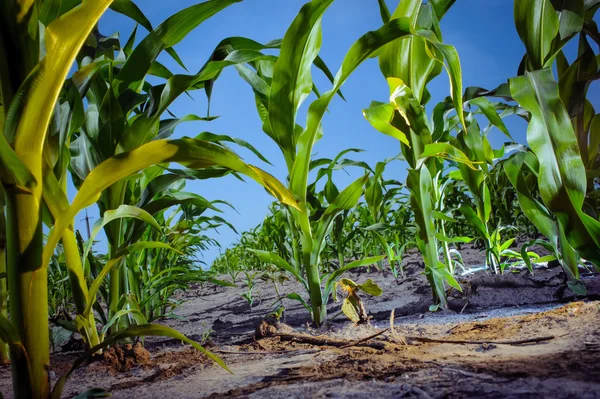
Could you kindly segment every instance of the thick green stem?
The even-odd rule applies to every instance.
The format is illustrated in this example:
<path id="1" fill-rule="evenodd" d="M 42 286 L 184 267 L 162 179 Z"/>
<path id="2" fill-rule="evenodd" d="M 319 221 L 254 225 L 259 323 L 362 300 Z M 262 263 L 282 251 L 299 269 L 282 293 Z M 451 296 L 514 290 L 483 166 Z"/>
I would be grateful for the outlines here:
<path id="1" fill-rule="evenodd" d="M 453 264 L 449 246 L 448 242 L 443 241 L 442 244 L 442 248 L 444 259 L 446 263 L 446 265 L 450 274 L 454 275 L 454 266 Z M 447 236 L 445 228 L 445 224 L 443 220 L 440 220 L 438 225 L 442 236 L 446 237 Z"/>
<path id="2" fill-rule="evenodd" d="M 22 369 L 22 363 L 12 362 L 14 397 L 19 398 L 47 399 L 50 393 L 49 374 L 49 345 L 48 305 L 47 266 L 42 264 L 42 251 L 43 247 L 40 200 L 41 196 L 41 188 L 36 188 L 33 194 L 17 188 L 11 188 L 7 193 L 7 273 L 9 289 L 11 321 L 18 331 L 28 359 L 29 371 Z"/>
<path id="3" fill-rule="evenodd" d="M 326 303 L 323 303 L 323 296 L 321 287 L 321 283 L 319 267 L 319 262 L 320 258 L 318 250 L 313 250 L 314 243 L 309 219 L 307 209 L 300 211 L 292 211 L 294 216 L 297 221 L 302 233 L 302 257 L 308 284 L 309 294 L 313 315 L 313 321 L 318 328 L 327 320 L 327 314 Z"/>
<path id="4" fill-rule="evenodd" d="M 327 320 L 327 312 L 326 303 L 323 303 L 323 299 L 321 287 L 321 282 L 319 273 L 318 264 L 312 261 L 312 255 L 310 251 L 303 250 L 303 256 L 309 289 L 309 296 L 311 301 L 311 305 L 313 313 L 313 320 L 316 326 L 319 327 Z"/>

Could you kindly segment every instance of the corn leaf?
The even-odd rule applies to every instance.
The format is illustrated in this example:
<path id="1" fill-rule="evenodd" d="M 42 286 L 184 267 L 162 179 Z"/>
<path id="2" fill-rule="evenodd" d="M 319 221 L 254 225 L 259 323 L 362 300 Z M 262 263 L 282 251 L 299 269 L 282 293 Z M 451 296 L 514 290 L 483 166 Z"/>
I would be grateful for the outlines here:
<path id="1" fill-rule="evenodd" d="M 340 192 L 333 202 L 328 206 L 319 220 L 315 231 L 313 249 L 320 251 L 322 243 L 334 219 L 341 212 L 354 208 L 364 193 L 364 187 L 369 178 L 369 175 L 364 175 L 350 184 L 347 188 Z"/>
<path id="2" fill-rule="evenodd" d="M 85 244 L 82 258 L 84 261 L 88 259 L 88 254 L 92 247 L 95 238 L 107 224 L 115 220 L 125 218 L 133 218 L 138 219 L 160 231 L 161 231 L 161 226 L 150 213 L 143 209 L 134 206 L 122 204 L 117 209 L 105 211 L 102 217 L 96 221 L 91 231 L 91 235 Z"/>
<path id="3" fill-rule="evenodd" d="M 45 34 L 46 57 L 41 61 L 32 73 L 35 74 L 35 85 L 31 85 L 27 93 L 27 100 L 19 116 L 19 123 L 15 135 L 14 147 L 17 154 L 28 153 L 41 154 L 47 131 L 54 108 L 67 75 L 77 54 L 100 17 L 110 5 L 113 0 L 100 0 L 96 1 L 86 1 L 76 8 L 61 16 L 46 27 Z"/>
<path id="4" fill-rule="evenodd" d="M 80 210 L 94 203 L 99 197 L 101 192 L 116 182 L 149 166 L 169 162 L 177 162 L 192 168 L 204 168 L 214 166 L 220 166 L 246 175 L 265 187 L 269 192 L 282 202 L 293 207 L 297 207 L 297 203 L 287 189 L 274 177 L 258 168 L 245 163 L 234 153 L 216 144 L 187 138 L 176 140 L 157 140 L 146 144 L 133 151 L 110 158 L 98 166 L 90 173 L 82 184 L 68 211 L 58 220 L 48 239 L 44 250 L 43 265 L 48 264 L 54 249 L 63 231 L 72 221 Z"/>
<path id="5" fill-rule="evenodd" d="M 551 0 L 516 0 L 514 3 L 514 13 L 516 28 L 519 35 L 527 50 L 527 58 L 532 70 L 538 70 L 549 66 L 546 64 L 551 55 L 553 42 L 559 31 L 559 18 L 550 1 Z"/>
<path id="6" fill-rule="evenodd" d="M 568 114 L 559 97 L 558 86 L 554 80 L 550 68 L 538 71 L 531 72 L 524 76 L 510 79 L 511 92 L 516 101 L 532 115 L 527 132 L 528 143 L 539 160 L 539 168 L 538 183 L 542 199 L 550 211 L 556 214 L 560 224 L 564 229 L 570 244 L 578 251 L 580 255 L 600 266 L 600 222 L 582 211 L 586 190 L 586 171 L 579 150 L 578 143 Z"/>
<path id="7" fill-rule="evenodd" d="M 285 35 L 281 47 L 281 51 L 274 68 L 269 101 L 269 123 L 272 136 L 283 152 L 288 165 L 292 165 L 295 149 L 294 135 L 296 115 L 300 106 L 312 90 L 311 67 L 320 50 L 321 42 L 321 17 L 334 0 L 314 0 L 304 5 Z"/>
<path id="8" fill-rule="evenodd" d="M 241 0 L 211 0 L 187 8 L 168 18 L 142 40 L 135 49 L 113 81 L 117 98 L 128 89 L 138 92 L 141 88 L 145 76 L 155 60 L 162 51 L 177 44 L 194 29 L 204 21 L 230 5 Z"/>
<path id="9" fill-rule="evenodd" d="M 118 251 L 116 256 L 108 260 L 100 272 L 89 287 L 87 306 L 82 316 L 86 318 L 88 317 L 96 300 L 97 294 L 104 279 L 112 269 L 120 266 L 122 260 L 128 255 L 144 249 L 155 248 L 174 250 L 174 249 L 165 243 L 148 241 L 149 242 L 138 242 Z"/>
<path id="10" fill-rule="evenodd" d="M 527 217 L 546 238 L 550 240 L 554 248 L 558 248 L 558 228 L 555 221 L 546 207 L 534 198 L 533 194 L 525 182 L 523 166 L 527 153 L 518 153 L 503 163 L 503 167 L 505 172 L 516 192 L 522 210 Z"/>
<path id="11" fill-rule="evenodd" d="M 372 126 L 377 130 L 382 133 L 392 137 L 398 140 L 410 148 L 410 143 L 405 133 L 401 131 L 391 124 L 396 109 L 393 104 L 386 103 L 372 102 L 369 108 L 363 110 L 363 115 Z"/>
<path id="12" fill-rule="evenodd" d="M 354 43 L 346 55 L 341 67 L 336 76 L 333 88 L 311 104 L 308 112 L 306 128 L 298 140 L 298 153 L 290 175 L 290 189 L 303 204 L 306 200 L 306 189 L 312 149 L 321 129 L 321 122 L 331 100 L 353 71 L 364 61 L 384 45 L 399 37 L 411 35 L 407 19 L 396 19 L 391 21 L 378 30 L 367 33 Z"/>
<path id="13" fill-rule="evenodd" d="M 299 274 L 297 270 L 293 267 L 285 260 L 275 253 L 256 249 L 248 248 L 249 251 L 253 253 L 263 262 L 267 263 L 272 264 L 285 271 L 291 274 L 300 282 L 305 286 L 307 286 L 305 279 Z"/>

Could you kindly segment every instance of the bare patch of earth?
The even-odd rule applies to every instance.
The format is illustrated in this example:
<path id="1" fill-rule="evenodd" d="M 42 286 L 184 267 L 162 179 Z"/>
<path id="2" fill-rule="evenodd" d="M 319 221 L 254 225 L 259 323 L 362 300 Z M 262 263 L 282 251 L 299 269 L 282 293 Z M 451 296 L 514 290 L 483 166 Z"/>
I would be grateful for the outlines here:
<path id="1" fill-rule="evenodd" d="M 255 289 L 258 297 L 252 313 L 237 289 L 207 286 L 197 287 L 180 295 L 188 301 L 176 312 L 183 318 L 164 321 L 197 341 L 212 331 L 207 347 L 223 358 L 232 374 L 213 364 L 199 352 L 174 340 L 153 338 L 145 341 L 146 352 L 135 346 L 123 347 L 76 370 L 65 388 L 64 397 L 72 397 L 92 387 L 104 388 L 117 398 L 164 398 L 245 397 L 252 398 L 393 397 L 426 398 L 499 397 L 600 398 L 600 288 L 600 277 L 596 274 L 583 275 L 582 279 L 588 290 L 588 296 L 583 303 L 567 288 L 563 272 L 557 267 L 538 268 L 533 275 L 526 271 L 496 276 L 481 272 L 460 279 L 464 293 L 451 292 L 451 311 L 430 313 L 431 295 L 416 254 L 405 258 L 405 272 L 397 280 L 388 272 L 362 269 L 350 274 L 350 278 L 358 282 L 371 278 L 382 286 L 384 294 L 377 298 L 365 298 L 366 309 L 373 317 L 370 325 L 355 326 L 340 316 L 334 318 L 326 328 L 316 331 L 308 327 L 308 314 L 300 304 L 285 300 L 285 322 L 298 332 L 354 341 L 388 327 L 390 311 L 396 309 L 395 329 L 400 335 L 464 341 L 486 341 L 482 344 L 465 344 L 413 341 L 406 345 L 396 342 L 388 331 L 375 339 L 385 344 L 382 349 L 353 346 L 345 349 L 284 341 L 277 337 L 255 340 L 254 331 L 277 300 L 272 283 L 260 282 Z M 52 355 L 52 378 L 56 378 L 68 369 L 79 352 L 57 352 Z M 0 371 L 0 391 L 11 398 L 10 370 L 3 367 Z M 527 339 L 553 335 L 552 340 L 526 345 L 504 345 L 497 342 Z M 287 282 L 280 288 L 283 293 L 301 292 L 298 284 Z M 339 311 L 340 303 L 329 303 L 330 317 Z"/>

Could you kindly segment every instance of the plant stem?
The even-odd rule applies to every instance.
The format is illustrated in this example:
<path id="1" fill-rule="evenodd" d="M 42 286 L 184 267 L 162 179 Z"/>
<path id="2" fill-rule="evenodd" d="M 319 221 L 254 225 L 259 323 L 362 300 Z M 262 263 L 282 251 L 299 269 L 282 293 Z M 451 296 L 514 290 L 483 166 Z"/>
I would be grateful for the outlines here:
<path id="1" fill-rule="evenodd" d="M 49 376 L 49 345 L 48 306 L 47 265 L 42 265 L 42 252 L 43 246 L 40 202 L 41 198 L 41 185 L 39 185 L 30 193 L 21 188 L 11 187 L 7 192 L 7 275 L 9 288 L 11 321 L 17 329 L 28 358 L 29 372 L 22 369 L 23 362 L 12 362 L 14 397 L 19 398 L 48 398 L 50 393 Z M 40 182 L 41 180 L 41 165 L 33 161 L 29 168 Z"/>
<path id="2" fill-rule="evenodd" d="M 316 326 L 319 327 L 327 320 L 327 310 L 326 306 L 323 302 L 321 283 L 318 266 L 312 259 L 310 248 L 306 249 L 306 246 L 303 246 L 303 256 L 309 288 L 309 294 L 311 302 L 311 306 L 313 311 L 313 320 Z"/>
<path id="3" fill-rule="evenodd" d="M 76 238 L 74 231 L 68 228 L 63 235 L 62 240 L 71 287 L 73 295 L 73 299 L 77 310 L 78 320 L 82 325 L 79 331 L 89 349 L 100 343 L 93 310 L 86 319 L 82 316 L 87 306 L 88 289 L 84 274 Z"/>

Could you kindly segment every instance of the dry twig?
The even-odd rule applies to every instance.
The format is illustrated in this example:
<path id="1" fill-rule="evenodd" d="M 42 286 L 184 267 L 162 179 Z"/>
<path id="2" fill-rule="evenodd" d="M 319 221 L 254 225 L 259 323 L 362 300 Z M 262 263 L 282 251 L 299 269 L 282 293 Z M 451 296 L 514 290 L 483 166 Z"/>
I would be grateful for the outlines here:
<path id="1" fill-rule="evenodd" d="M 522 345 L 527 344 L 538 343 L 551 340 L 555 338 L 555 336 L 546 336 L 533 338 L 529 339 L 509 341 L 482 341 L 460 340 L 436 339 L 432 338 L 411 336 L 412 337 L 405 337 L 410 341 L 415 341 L 435 343 L 460 344 L 476 344 L 478 345 L 483 344 L 506 345 Z"/>
<path id="2" fill-rule="evenodd" d="M 320 338 L 306 334 L 292 333 L 274 333 L 272 337 L 279 337 L 283 341 L 291 341 L 320 346 L 331 346 L 340 348 L 354 346 L 360 346 L 369 347 L 375 349 L 384 349 L 386 345 L 384 342 L 376 341 L 378 342 L 363 342 L 374 337 L 373 336 L 367 337 L 367 339 L 351 342 L 347 340 L 343 340 L 331 338 Z M 388 330 L 384 330 L 376 334 L 375 336 L 382 334 Z"/>
<path id="3" fill-rule="evenodd" d="M 384 329 L 384 330 L 364 338 L 348 344 L 341 346 L 340 349 L 344 349 L 350 347 L 359 345 L 374 338 L 383 334 L 388 331 L 388 329 Z"/>
<path id="4" fill-rule="evenodd" d="M 394 327 L 395 309 L 392 309 L 390 316 L 390 327 L 389 327 L 391 334 L 393 338 L 398 344 L 402 344 L 406 346 L 408 345 L 408 343 L 405 337 L 397 333 Z"/>

